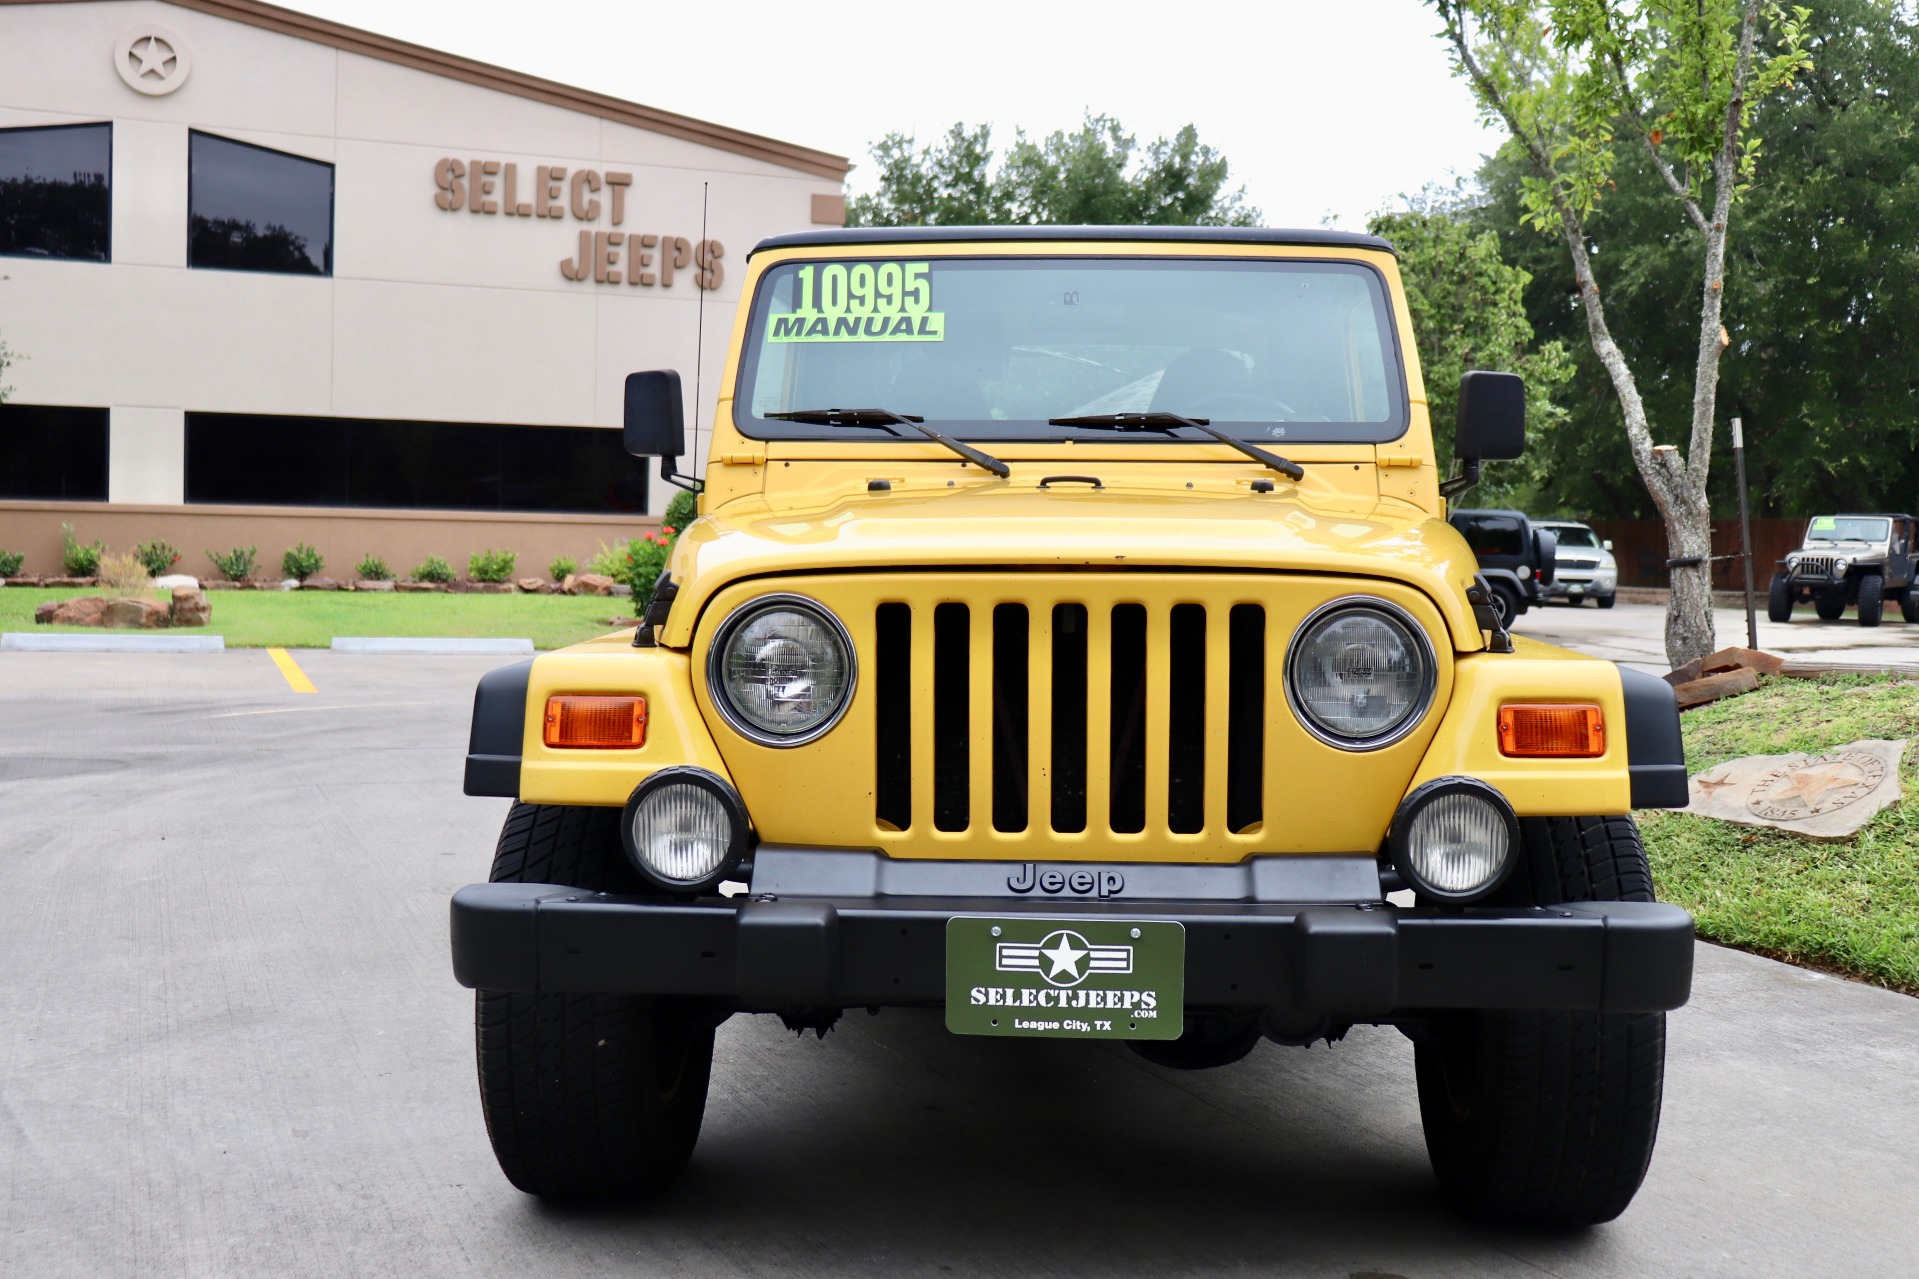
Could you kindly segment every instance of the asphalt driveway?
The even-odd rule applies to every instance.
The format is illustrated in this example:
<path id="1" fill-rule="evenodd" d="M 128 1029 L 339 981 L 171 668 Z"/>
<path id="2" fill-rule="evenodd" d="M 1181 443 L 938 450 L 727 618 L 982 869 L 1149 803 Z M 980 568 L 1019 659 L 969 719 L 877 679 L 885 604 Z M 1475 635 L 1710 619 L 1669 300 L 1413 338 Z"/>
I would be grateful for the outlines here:
<path id="1" fill-rule="evenodd" d="M 456 886 L 483 876 L 505 803 L 458 794 L 468 706 L 485 659 L 294 654 L 319 691 L 296 695 L 264 652 L 215 656 L 0 654 L 0 1272 L 9 1276 L 1026 1274 L 1519 1275 L 1871 1275 L 1908 1271 L 1919 1254 L 1919 1001 L 1706 946 L 1693 1003 L 1672 1016 L 1665 1126 L 1646 1189 L 1618 1223 L 1570 1236 L 1504 1235 L 1457 1224 L 1437 1203 L 1419 1132 L 1409 1046 L 1395 1031 L 1361 1028 L 1331 1050 L 1263 1047 L 1239 1066 L 1188 1075 L 1160 1070 L 1111 1045 L 958 1040 L 926 1014 L 854 1015 L 821 1042 L 758 1017 L 723 1026 L 706 1129 L 690 1178 L 668 1200 L 640 1211 L 548 1211 L 507 1186 L 488 1153 L 472 1080 L 470 996 L 450 979 L 445 904 Z"/>

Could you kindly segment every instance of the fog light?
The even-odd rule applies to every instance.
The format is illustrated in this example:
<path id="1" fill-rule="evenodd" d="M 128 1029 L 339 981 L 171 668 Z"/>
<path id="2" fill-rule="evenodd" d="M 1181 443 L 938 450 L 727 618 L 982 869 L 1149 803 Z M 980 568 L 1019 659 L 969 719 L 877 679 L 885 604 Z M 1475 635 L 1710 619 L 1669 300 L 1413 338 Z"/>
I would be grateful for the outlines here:
<path id="1" fill-rule="evenodd" d="M 701 768 L 682 767 L 660 770 L 636 788 L 626 804 L 621 831 L 628 857 L 643 876 L 659 886 L 673 892 L 696 893 L 713 887 L 735 870 L 746 852 L 748 827 L 744 808 L 736 792 L 726 782 Z"/>
<path id="2" fill-rule="evenodd" d="M 1428 782 L 1406 797 L 1394 819 L 1389 844 L 1394 867 L 1422 899 L 1446 902 L 1468 902 L 1486 897 L 1502 883 L 1518 854 L 1519 834 L 1517 818 L 1503 796 L 1491 786 L 1472 778 L 1454 777 Z"/>

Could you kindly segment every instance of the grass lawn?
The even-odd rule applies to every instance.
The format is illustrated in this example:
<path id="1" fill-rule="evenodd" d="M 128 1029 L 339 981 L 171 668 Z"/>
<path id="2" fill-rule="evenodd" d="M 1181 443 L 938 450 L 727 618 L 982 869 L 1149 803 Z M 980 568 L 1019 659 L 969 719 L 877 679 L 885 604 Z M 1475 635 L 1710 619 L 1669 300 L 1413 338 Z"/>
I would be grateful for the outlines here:
<path id="1" fill-rule="evenodd" d="M 213 619 L 201 633 L 222 635 L 229 647 L 327 648 L 333 637 L 528 637 L 538 649 L 560 648 L 612 630 L 608 620 L 630 614 L 630 599 L 588 596 L 416 594 L 320 591 L 208 591 Z M 0 588 L 0 631 L 90 633 L 98 628 L 34 625 L 33 612 L 42 601 L 100 593 L 84 589 L 40 589 Z"/>
<path id="2" fill-rule="evenodd" d="M 1660 898 L 1691 910 L 1705 938 L 1820 969 L 1833 971 L 1919 995 L 1919 797 L 1918 743 L 1906 752 L 1901 771 L 1902 801 L 1879 814 L 1850 841 L 1829 843 L 1672 812 L 1643 812 L 1638 815 Z M 1772 678 L 1755 692 L 1687 712 L 1682 716 L 1688 768 L 1695 775 L 1734 757 L 1759 754 L 1814 753 L 1855 740 L 1919 738 L 1919 685 L 1886 677 L 1849 676 L 1810 681 Z"/>

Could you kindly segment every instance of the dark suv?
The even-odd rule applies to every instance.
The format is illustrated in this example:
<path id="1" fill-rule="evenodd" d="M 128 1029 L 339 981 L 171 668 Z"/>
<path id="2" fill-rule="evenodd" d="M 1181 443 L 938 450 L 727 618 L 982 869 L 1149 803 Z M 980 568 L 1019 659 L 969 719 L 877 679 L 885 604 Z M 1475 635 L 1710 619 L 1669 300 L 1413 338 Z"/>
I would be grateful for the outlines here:
<path id="1" fill-rule="evenodd" d="M 1533 605 L 1544 603 L 1546 588 L 1553 584 L 1557 540 L 1549 529 L 1533 524 L 1525 514 L 1510 509 L 1453 510 L 1447 518 L 1473 551 L 1492 592 L 1492 600 L 1503 628 Z"/>

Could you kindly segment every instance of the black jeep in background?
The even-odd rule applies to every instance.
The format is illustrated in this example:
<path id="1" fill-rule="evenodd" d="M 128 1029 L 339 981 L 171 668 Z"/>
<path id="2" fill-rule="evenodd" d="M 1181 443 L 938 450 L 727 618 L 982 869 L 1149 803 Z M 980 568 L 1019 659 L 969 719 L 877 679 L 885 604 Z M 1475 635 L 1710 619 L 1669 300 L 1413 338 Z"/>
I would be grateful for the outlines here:
<path id="1" fill-rule="evenodd" d="M 1477 557 L 1482 576 L 1488 581 L 1502 628 L 1530 607 L 1544 602 L 1544 589 L 1553 583 L 1557 539 L 1551 531 L 1533 524 L 1525 514 L 1509 509 L 1452 510 L 1447 517 Z"/>

